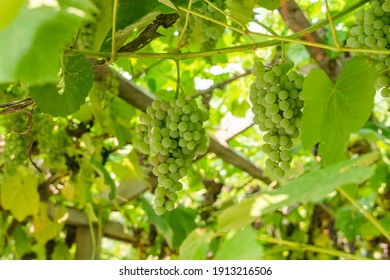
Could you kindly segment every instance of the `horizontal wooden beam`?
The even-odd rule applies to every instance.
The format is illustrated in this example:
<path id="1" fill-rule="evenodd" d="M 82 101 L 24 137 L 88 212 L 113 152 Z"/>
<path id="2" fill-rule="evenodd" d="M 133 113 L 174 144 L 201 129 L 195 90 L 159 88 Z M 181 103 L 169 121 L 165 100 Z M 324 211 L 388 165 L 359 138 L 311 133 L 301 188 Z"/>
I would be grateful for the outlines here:
<path id="1" fill-rule="evenodd" d="M 117 222 L 107 221 L 103 226 L 103 232 L 102 232 L 105 237 L 127 242 L 132 243 L 135 239 L 132 232 L 127 232 L 122 224 Z M 83 212 L 79 210 L 72 208 L 67 208 L 67 214 L 68 216 L 66 222 L 68 225 L 73 226 L 77 228 L 89 228 L 89 221 L 87 215 Z M 49 214 L 48 212 L 49 217 L 54 217 L 55 210 L 55 206 L 49 207 Z M 96 228 L 96 224 L 94 224 L 92 228 Z"/>

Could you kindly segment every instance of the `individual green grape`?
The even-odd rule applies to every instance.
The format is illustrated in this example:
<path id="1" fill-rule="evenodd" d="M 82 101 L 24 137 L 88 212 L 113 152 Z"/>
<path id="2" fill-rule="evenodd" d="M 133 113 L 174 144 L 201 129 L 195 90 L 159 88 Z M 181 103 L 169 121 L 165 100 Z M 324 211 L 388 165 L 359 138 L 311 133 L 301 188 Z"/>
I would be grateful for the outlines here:
<path id="1" fill-rule="evenodd" d="M 285 175 L 285 171 L 281 168 L 280 167 L 276 167 L 274 170 L 274 172 L 273 172 L 275 176 L 280 178 L 284 176 Z"/>
<path id="2" fill-rule="evenodd" d="M 381 77 L 377 78 L 376 82 L 376 86 L 379 88 L 387 87 L 388 86 L 390 81 L 389 77 L 385 76 L 379 76 Z"/>
<path id="3" fill-rule="evenodd" d="M 386 98 L 390 97 L 390 88 L 383 88 L 381 91 L 381 93 L 382 97 Z"/>
<path id="4" fill-rule="evenodd" d="M 290 163 L 287 161 L 282 161 L 279 163 L 279 167 L 284 171 L 288 171 L 290 168 Z"/>

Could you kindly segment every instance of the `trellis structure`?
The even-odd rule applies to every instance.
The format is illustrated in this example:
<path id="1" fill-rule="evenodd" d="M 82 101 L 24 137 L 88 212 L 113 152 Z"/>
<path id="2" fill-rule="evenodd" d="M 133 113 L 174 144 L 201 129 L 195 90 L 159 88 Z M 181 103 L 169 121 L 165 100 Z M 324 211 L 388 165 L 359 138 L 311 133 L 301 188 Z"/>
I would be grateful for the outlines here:
<path id="1" fill-rule="evenodd" d="M 98 233 L 96 224 L 91 226 L 88 216 L 81 211 L 72 208 L 68 208 L 68 212 L 67 225 L 72 226 L 76 228 L 76 259 L 86 259 L 99 258 L 95 250 L 99 245 L 100 241 L 100 237 L 105 237 L 127 242 L 134 242 L 134 237 L 130 234 L 126 233 L 122 225 L 117 222 L 109 222 L 101 226 L 102 232 Z M 264 175 L 263 170 L 242 154 L 236 151 L 226 143 L 221 143 L 216 137 L 209 135 L 210 141 L 208 153 L 213 153 L 228 163 L 233 165 L 252 176 L 254 178 L 258 179 L 266 184 L 272 183 L 272 179 Z M 107 66 L 101 67 L 96 67 L 95 74 L 95 79 L 100 81 L 109 70 L 116 78 L 119 82 L 119 97 L 128 103 L 142 111 L 146 111 L 147 106 L 151 104 L 154 98 L 151 93 L 137 86 L 132 82 L 126 79 L 118 72 Z M 146 186 L 139 186 L 136 190 L 132 191 L 130 196 L 124 197 L 125 201 L 130 201 L 148 190 Z M 157 181 L 154 175 L 150 174 L 150 180 L 155 187 Z M 96 244 L 92 244 L 94 240 Z"/>

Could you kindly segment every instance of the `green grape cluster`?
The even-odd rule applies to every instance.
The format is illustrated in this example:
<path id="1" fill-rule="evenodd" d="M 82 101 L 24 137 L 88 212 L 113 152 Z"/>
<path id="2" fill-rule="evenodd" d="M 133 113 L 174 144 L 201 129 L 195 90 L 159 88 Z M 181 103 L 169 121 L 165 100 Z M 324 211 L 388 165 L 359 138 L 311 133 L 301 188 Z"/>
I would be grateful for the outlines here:
<path id="1" fill-rule="evenodd" d="M 263 62 L 257 61 L 253 67 L 253 73 L 257 80 L 251 85 L 250 92 L 250 100 L 253 105 L 251 110 L 254 114 L 254 123 L 258 125 L 261 131 L 266 132 L 263 138 L 265 143 L 262 147 L 262 151 L 268 155 L 266 165 L 275 176 L 279 177 L 283 177 L 285 173 L 290 167 L 292 157 L 289 150 L 292 146 L 292 138 L 298 137 L 302 113 L 303 101 L 301 95 L 304 77 L 295 71 L 291 70 L 294 65 L 293 62 L 289 61 L 265 69 Z"/>
<path id="2" fill-rule="evenodd" d="M 17 169 L 18 165 L 26 165 L 28 158 L 28 141 L 26 140 L 26 136 L 15 132 L 11 132 L 5 139 L 5 145 L 4 149 L 1 154 L 1 157 L 4 165 L 2 166 L 3 172 L 1 173 L 5 174 L 10 175 L 14 174 Z"/>
<path id="3" fill-rule="evenodd" d="M 93 3 L 97 9 L 92 13 L 92 16 L 83 22 L 79 30 L 79 33 L 77 37 L 77 46 L 79 49 L 86 50 L 93 50 L 94 46 L 95 39 L 95 35 L 98 25 L 99 21 L 101 21 L 102 14 L 101 16 L 101 14 L 99 1 L 93 1 Z"/>
<path id="4" fill-rule="evenodd" d="M 150 162 L 153 167 L 153 172 L 158 178 L 159 185 L 155 190 L 154 205 L 156 214 L 161 215 L 166 211 L 170 211 L 174 209 L 177 198 L 176 192 L 182 190 L 183 186 L 180 179 L 187 175 L 188 170 L 191 166 L 191 163 L 197 154 L 204 154 L 207 150 L 207 137 L 202 123 L 208 119 L 207 114 L 199 108 L 195 100 L 186 101 L 182 97 L 169 102 L 157 100 L 153 101 L 152 105 L 147 108 L 146 113 L 140 117 L 140 123 L 136 128 L 137 136 L 133 146 L 143 153 L 150 155 Z"/>
<path id="5" fill-rule="evenodd" d="M 207 40 L 218 40 L 222 35 L 224 31 L 224 26 L 219 25 L 203 18 L 195 16 L 195 20 L 198 22 L 200 30 L 204 36 Z M 220 12 L 210 5 L 205 2 L 201 0 L 198 0 L 193 3 L 196 8 L 196 11 L 201 14 L 222 22 L 226 22 L 226 16 Z M 215 0 L 213 1 L 209 1 L 221 10 L 226 9 L 226 5 L 224 0 Z"/>
<path id="6" fill-rule="evenodd" d="M 381 50 L 386 50 L 390 49 L 390 0 L 375 0 L 370 2 L 370 8 L 359 10 L 356 14 L 356 25 L 350 29 L 350 36 L 347 41 L 347 46 L 354 48 L 372 49 Z M 376 61 L 376 69 L 379 75 L 376 81 L 376 88 L 381 90 L 382 97 L 390 97 L 390 57 L 386 54 L 371 54 L 370 57 Z"/>
<path id="7" fill-rule="evenodd" d="M 70 145 L 70 141 L 65 129 L 66 120 L 59 119 L 55 120 L 53 117 L 48 114 L 38 113 L 34 113 L 34 117 L 32 133 L 33 139 L 37 146 L 39 150 L 41 156 L 43 156 L 45 166 L 53 169 L 60 170 L 66 170 L 66 160 L 65 155 L 67 151 L 67 147 Z"/>

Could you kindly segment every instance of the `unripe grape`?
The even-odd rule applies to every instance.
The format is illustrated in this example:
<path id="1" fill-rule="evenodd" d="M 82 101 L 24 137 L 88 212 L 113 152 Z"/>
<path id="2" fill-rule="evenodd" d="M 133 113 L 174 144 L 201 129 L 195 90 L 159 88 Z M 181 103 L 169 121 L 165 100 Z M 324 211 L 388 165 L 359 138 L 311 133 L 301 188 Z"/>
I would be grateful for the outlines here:
<path id="1" fill-rule="evenodd" d="M 160 216 L 164 214 L 166 211 L 164 207 L 162 206 L 158 206 L 154 208 L 156 214 Z"/>
<path id="2" fill-rule="evenodd" d="M 163 206 L 165 201 L 164 200 L 163 196 L 155 196 L 154 199 L 154 206 L 156 207 Z"/>
<path id="3" fill-rule="evenodd" d="M 172 211 L 174 209 L 175 205 L 173 201 L 169 200 L 167 201 L 166 201 L 164 206 L 165 206 L 166 211 Z"/>

